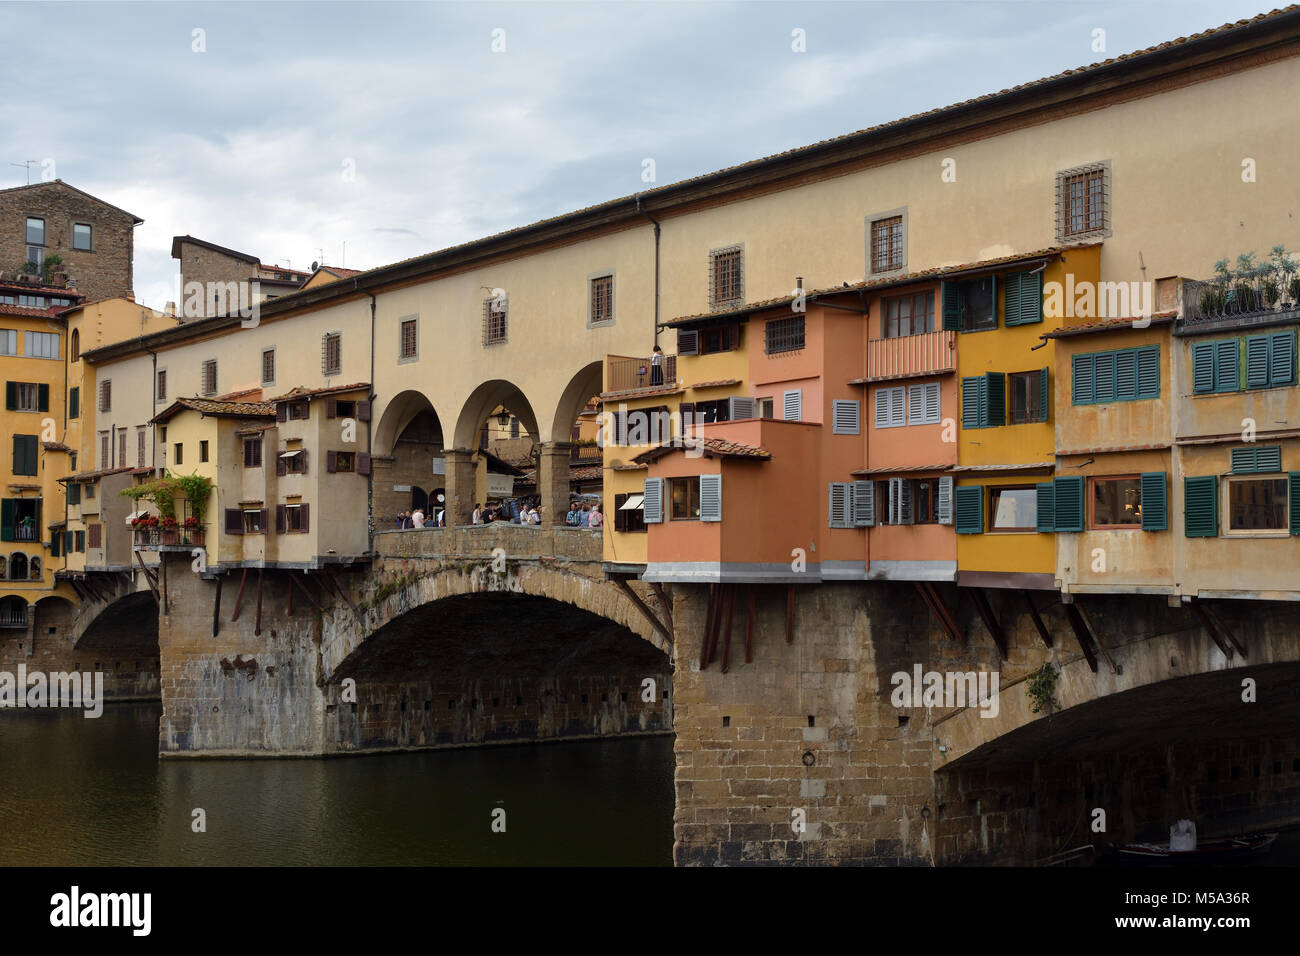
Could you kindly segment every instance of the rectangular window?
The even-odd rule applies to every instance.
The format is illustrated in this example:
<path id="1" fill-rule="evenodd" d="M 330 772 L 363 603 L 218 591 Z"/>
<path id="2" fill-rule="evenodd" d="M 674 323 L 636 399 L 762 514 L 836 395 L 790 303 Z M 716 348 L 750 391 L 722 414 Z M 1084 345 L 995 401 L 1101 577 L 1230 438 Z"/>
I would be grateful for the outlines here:
<path id="1" fill-rule="evenodd" d="M 716 250 L 710 253 L 710 302 L 712 309 L 741 302 L 744 294 L 743 269 L 743 247 L 737 246 L 724 249 Z"/>
<path id="2" fill-rule="evenodd" d="M 1121 477 L 1089 478 L 1090 491 L 1089 498 L 1090 505 L 1089 528 L 1094 529 L 1135 529 L 1143 525 L 1141 482 L 1139 475 Z"/>
<path id="3" fill-rule="evenodd" d="M 200 440 L 199 458 L 200 462 L 208 462 L 209 458 L 209 444 L 208 440 Z"/>
<path id="4" fill-rule="evenodd" d="M 788 390 L 783 393 L 783 420 L 788 421 L 802 421 L 801 405 L 802 393 L 802 389 L 797 390 Z"/>
<path id="5" fill-rule="evenodd" d="M 9 329 L 0 329 L 0 355 L 17 355 L 18 341 L 17 330 Z M 13 297 L 3 297 L 11 300 Z"/>
<path id="6" fill-rule="evenodd" d="M 25 240 L 26 244 L 40 246 L 45 245 L 45 220 L 41 218 L 31 217 L 26 218 L 26 227 Z M 37 262 L 38 266 L 42 263 Z"/>
<path id="7" fill-rule="evenodd" d="M 1048 369 L 1038 371 L 1010 373 L 1008 377 L 1008 384 L 1010 408 L 1010 425 L 1046 421 L 1044 402 L 1045 385 Z"/>
<path id="8" fill-rule="evenodd" d="M 871 240 L 871 273 L 895 271 L 902 268 L 905 262 L 904 247 L 904 226 L 902 215 L 873 221 L 870 228 Z"/>
<path id="9" fill-rule="evenodd" d="M 284 463 L 285 474 L 297 474 L 301 475 L 307 473 L 307 451 L 300 449 L 281 452 L 280 460 Z"/>
<path id="10" fill-rule="evenodd" d="M 590 280 L 590 309 L 589 322 L 593 324 L 612 321 L 614 316 L 613 284 L 615 278 L 611 275 L 594 278 Z"/>
<path id="11" fill-rule="evenodd" d="M 137 468 L 145 468 L 146 460 L 147 430 L 143 425 L 137 428 Z"/>
<path id="12" fill-rule="evenodd" d="M 157 371 L 156 394 L 157 401 L 164 401 L 167 397 L 167 372 L 164 368 Z"/>
<path id="13" fill-rule="evenodd" d="M 700 477 L 669 478 L 670 513 L 672 520 L 698 520 L 700 516 Z"/>
<path id="14" fill-rule="evenodd" d="M 399 359 L 413 359 L 417 357 L 418 351 L 417 333 L 418 329 L 418 318 L 409 318 L 401 321 L 399 328 Z"/>
<path id="15" fill-rule="evenodd" d="M 127 459 L 128 443 L 128 433 L 126 428 L 118 429 L 118 439 L 117 460 L 116 465 L 119 467 L 125 467 Z"/>
<path id="16" fill-rule="evenodd" d="M 275 383 L 276 370 L 275 349 L 271 348 L 269 349 L 264 349 L 261 354 L 261 368 L 262 384 L 266 385 Z"/>
<path id="17" fill-rule="evenodd" d="M 1110 202 L 1109 163 L 1098 163 L 1057 173 L 1057 239 L 1063 240 L 1109 234 L 1110 214 Z"/>
<path id="18" fill-rule="evenodd" d="M 260 437 L 244 438 L 244 468 L 261 468 L 263 463 L 262 448 L 262 440 Z"/>
<path id="19" fill-rule="evenodd" d="M 941 285 L 942 308 L 942 325 L 943 329 L 966 332 L 997 329 L 997 276 L 984 276 L 962 281 L 946 281 Z"/>
<path id="20" fill-rule="evenodd" d="M 304 531 L 303 514 L 302 506 L 299 502 L 298 504 L 290 504 L 285 506 L 286 532 L 291 533 L 300 533 Z"/>
<path id="21" fill-rule="evenodd" d="M 735 350 L 740 346 L 740 330 L 738 326 L 731 325 L 698 330 L 698 354 L 703 355 Z"/>
<path id="22" fill-rule="evenodd" d="M 854 519 L 854 484 L 850 482 L 830 482 L 828 489 L 828 528 L 852 528 L 856 527 Z"/>
<path id="23" fill-rule="evenodd" d="M 621 532 L 634 533 L 644 533 L 646 529 L 643 506 L 644 496 L 635 494 L 617 494 L 615 498 L 614 530 Z"/>
<path id="24" fill-rule="evenodd" d="M 1267 533 L 1274 532 L 1284 536 L 1288 531 L 1288 478 L 1232 478 L 1227 478 L 1227 533 Z"/>
<path id="25" fill-rule="evenodd" d="M 990 488 L 990 532 L 1034 532 L 1037 528 L 1037 492 L 1034 486 L 995 486 Z"/>
<path id="26" fill-rule="evenodd" d="M 12 473 L 17 476 L 36 476 L 39 471 L 38 446 L 38 436 L 32 435 L 16 435 L 13 438 Z"/>
<path id="27" fill-rule="evenodd" d="M 1108 404 L 1114 402 L 1152 399 L 1160 397 L 1160 345 L 1153 345 L 1134 348 L 1072 355 L 1072 401 L 1074 405 L 1095 404 Z"/>
<path id="28" fill-rule="evenodd" d="M 1005 424 L 1006 386 L 1004 373 L 990 372 L 985 375 L 963 378 L 961 382 L 962 428 L 979 428 L 1001 426 Z"/>
<path id="29" fill-rule="evenodd" d="M 833 400 L 832 416 L 833 434 L 860 435 L 860 406 L 857 400 Z"/>
<path id="30" fill-rule="evenodd" d="M 884 324 L 883 337 L 890 338 L 929 333 L 935 331 L 934 292 L 884 299 L 883 315 Z"/>
<path id="31" fill-rule="evenodd" d="M 104 469 L 111 467 L 110 457 L 111 451 L 110 435 L 107 431 L 99 432 L 100 442 L 100 453 L 99 468 Z"/>
<path id="32" fill-rule="evenodd" d="M 25 335 L 25 353 L 27 357 L 35 358 L 54 359 L 60 358 L 60 337 L 58 333 L 27 331 Z"/>
<path id="33" fill-rule="evenodd" d="M 338 452 L 332 451 L 327 453 L 327 472 L 346 473 L 353 473 L 356 469 L 356 458 L 354 452 Z"/>
<path id="34" fill-rule="evenodd" d="M 913 524 L 925 524 L 938 523 L 938 513 L 937 506 L 940 478 L 913 479 Z"/>
<path id="35" fill-rule="evenodd" d="M 755 400 L 756 417 L 766 419 L 774 419 L 774 399 L 770 397 L 766 398 L 759 398 Z"/>
<path id="36" fill-rule="evenodd" d="M 218 383 L 218 368 L 216 359 L 212 359 L 203 361 L 202 368 L 202 381 L 203 395 L 207 397 L 213 396 L 217 393 Z"/>
<path id="37" fill-rule="evenodd" d="M 1043 271 L 1028 271 L 1009 274 L 1004 277 L 1004 300 L 1003 313 L 1004 325 L 1008 327 L 1025 324 L 1040 323 L 1043 319 Z"/>
<path id="38" fill-rule="evenodd" d="M 73 223 L 73 249 L 83 251 L 90 251 L 92 248 L 92 225 L 85 223 Z"/>
<path id="39" fill-rule="evenodd" d="M 979 485 L 971 486 L 959 486 L 954 489 L 954 498 L 955 532 L 959 534 L 978 534 L 984 531 L 984 487 Z"/>
<path id="40" fill-rule="evenodd" d="M 85 498 L 88 500 L 93 500 L 96 496 L 96 483 L 92 481 L 85 484 Z"/>
<path id="41" fill-rule="evenodd" d="M 80 387 L 74 387 L 69 390 L 68 407 L 68 414 L 70 419 L 75 419 L 79 418 L 80 406 Z"/>
<path id="42" fill-rule="evenodd" d="M 325 333 L 322 339 L 322 373 L 328 375 L 335 374 L 341 372 L 341 332 Z"/>
<path id="43" fill-rule="evenodd" d="M 897 387 L 877 388 L 875 392 L 875 407 L 874 422 L 877 429 L 897 427 L 903 427 L 906 423 L 906 387 L 902 386 Z"/>
<path id="44" fill-rule="evenodd" d="M 111 380 L 105 380 L 100 383 L 99 390 L 99 399 L 98 408 L 100 412 L 106 412 L 111 411 L 112 397 L 111 384 Z"/>
<path id="45" fill-rule="evenodd" d="M 248 534 L 264 534 L 266 530 L 265 523 L 265 511 L 262 509 L 243 509 L 243 533 Z"/>
<path id="46" fill-rule="evenodd" d="M 765 335 L 765 353 L 770 354 L 804 349 L 805 345 L 805 318 L 801 315 L 766 322 L 764 327 Z"/>
<path id="47" fill-rule="evenodd" d="M 506 343 L 508 339 L 508 303 L 507 298 L 503 295 L 487 298 L 483 304 L 483 344 L 487 346 Z"/>
<path id="48" fill-rule="evenodd" d="M 173 464 L 179 466 L 183 464 L 183 443 L 178 443 L 173 444 Z"/>
<path id="49" fill-rule="evenodd" d="M 914 384 L 907 387 L 908 397 L 908 425 L 938 424 L 941 422 L 940 393 L 940 382 Z"/>
<path id="50" fill-rule="evenodd" d="M 79 553 L 84 553 L 86 549 L 86 537 L 85 532 L 80 530 L 75 532 L 75 550 Z"/>
<path id="51" fill-rule="evenodd" d="M 25 411 L 37 411 L 48 410 L 48 386 L 43 386 L 36 383 L 10 382 L 7 385 L 7 407 L 12 410 Z M 47 408 L 41 409 L 41 399 L 42 387 L 45 391 Z"/>
<path id="52" fill-rule="evenodd" d="M 73 481 L 69 481 L 66 486 L 67 490 L 66 495 L 68 505 L 73 506 L 79 506 L 81 502 L 81 486 L 79 482 Z"/>

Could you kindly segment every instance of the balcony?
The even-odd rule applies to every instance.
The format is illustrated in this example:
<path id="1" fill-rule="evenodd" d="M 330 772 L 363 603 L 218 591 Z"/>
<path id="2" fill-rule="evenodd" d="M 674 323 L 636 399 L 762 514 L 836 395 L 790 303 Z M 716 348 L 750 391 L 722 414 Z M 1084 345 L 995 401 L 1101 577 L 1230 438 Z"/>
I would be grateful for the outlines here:
<path id="1" fill-rule="evenodd" d="M 605 392 L 612 392 L 650 388 L 651 358 L 619 356 L 612 355 L 607 357 Z M 665 355 L 664 360 L 664 385 L 675 385 L 677 378 L 676 355 Z"/>
<path id="2" fill-rule="evenodd" d="M 915 377 L 953 372 L 956 367 L 955 343 L 956 332 L 943 330 L 921 334 L 868 340 L 867 376 L 855 382 L 860 383 Z"/>
<path id="3" fill-rule="evenodd" d="M 1252 275 L 1236 275 L 1205 281 L 1184 280 L 1182 286 L 1182 318 L 1184 327 L 1199 329 L 1223 328 L 1275 324 L 1279 322 L 1300 320 L 1300 274 L 1262 271 Z"/>
<path id="4" fill-rule="evenodd" d="M 194 547 L 203 547 L 205 542 L 205 529 L 189 529 L 182 527 L 167 529 L 155 526 L 147 528 L 136 528 L 133 533 L 135 547 L 144 550 L 166 550 L 172 548 L 184 550 Z"/>

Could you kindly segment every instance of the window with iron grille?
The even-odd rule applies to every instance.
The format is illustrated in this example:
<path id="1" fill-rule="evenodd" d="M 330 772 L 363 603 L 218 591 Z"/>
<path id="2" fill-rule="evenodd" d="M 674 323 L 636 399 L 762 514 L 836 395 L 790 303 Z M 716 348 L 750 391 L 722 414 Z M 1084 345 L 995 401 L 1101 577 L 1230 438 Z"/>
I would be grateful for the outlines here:
<path id="1" fill-rule="evenodd" d="M 100 451 L 99 468 L 105 469 L 110 467 L 110 458 L 111 450 L 110 437 L 108 431 L 104 431 L 100 433 Z"/>
<path id="2" fill-rule="evenodd" d="M 507 340 L 507 334 L 508 302 L 504 296 L 494 296 L 484 300 L 483 307 L 483 345 L 504 344 Z"/>
<path id="3" fill-rule="evenodd" d="M 216 394 L 217 390 L 218 372 L 217 361 L 216 359 L 205 360 L 202 366 L 202 378 L 203 396 L 210 397 Z"/>
<path id="4" fill-rule="evenodd" d="M 801 315 L 769 321 L 765 325 L 765 353 L 770 354 L 803 349 L 805 345 L 805 318 Z"/>
<path id="5" fill-rule="evenodd" d="M 327 375 L 335 374 L 341 371 L 341 332 L 333 332 L 324 334 L 322 341 L 322 372 Z"/>
<path id="6" fill-rule="evenodd" d="M 156 396 L 159 401 L 165 400 L 167 396 L 167 373 L 165 369 L 160 369 L 157 373 Z"/>
<path id="7" fill-rule="evenodd" d="M 399 354 L 399 359 L 415 359 L 418 354 L 418 342 L 417 338 L 418 318 L 408 318 L 401 321 L 399 339 L 400 339 Z"/>
<path id="8" fill-rule="evenodd" d="M 710 307 L 717 308 L 742 302 L 744 294 L 744 255 L 743 244 L 711 251 L 710 256 Z"/>
<path id="9" fill-rule="evenodd" d="M 145 467 L 146 458 L 147 431 L 145 426 L 137 426 L 137 467 L 141 468 Z"/>
<path id="10" fill-rule="evenodd" d="M 612 321 L 614 317 L 613 284 L 614 280 L 613 275 L 606 275 L 590 279 L 590 307 L 589 324 L 594 324 Z"/>
<path id="11" fill-rule="evenodd" d="M 1056 194 L 1056 235 L 1058 241 L 1111 235 L 1110 203 L 1111 187 L 1109 161 L 1097 163 L 1058 172 Z"/>
<path id="12" fill-rule="evenodd" d="M 102 412 L 106 412 L 111 410 L 111 380 L 106 379 L 100 383 L 99 392 L 99 400 L 98 409 Z"/>
<path id="13" fill-rule="evenodd" d="M 265 349 L 262 353 L 262 384 L 273 384 L 275 380 L 275 349 Z"/>
<path id="14" fill-rule="evenodd" d="M 871 223 L 871 273 L 894 271 L 903 268 L 905 263 L 904 250 L 904 238 L 905 234 L 903 217 L 900 215 L 876 220 Z"/>

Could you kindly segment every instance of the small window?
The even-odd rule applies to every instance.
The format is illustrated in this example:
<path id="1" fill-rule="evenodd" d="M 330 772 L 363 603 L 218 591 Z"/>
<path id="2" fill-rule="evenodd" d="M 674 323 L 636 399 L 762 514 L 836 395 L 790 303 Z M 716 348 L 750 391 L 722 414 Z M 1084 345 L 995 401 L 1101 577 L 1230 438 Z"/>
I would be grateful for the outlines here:
<path id="1" fill-rule="evenodd" d="M 902 386 L 877 388 L 875 394 L 875 407 L 874 424 L 877 429 L 897 427 L 903 427 L 906 423 L 906 388 Z"/>
<path id="2" fill-rule="evenodd" d="M 738 348 L 740 343 L 740 327 L 735 325 L 723 326 L 700 330 L 698 334 L 698 354 L 703 355 L 734 350 Z"/>
<path id="3" fill-rule="evenodd" d="M 247 509 L 243 511 L 243 530 L 245 534 L 260 534 L 265 532 L 263 510 L 259 509 Z"/>
<path id="4" fill-rule="evenodd" d="M 1269 533 L 1286 534 L 1288 530 L 1288 481 L 1286 477 L 1276 478 L 1228 478 L 1227 511 L 1227 533 Z"/>
<path id="5" fill-rule="evenodd" d="M 487 346 L 507 343 L 508 338 L 508 301 L 505 295 L 491 296 L 483 301 L 483 344 Z"/>
<path id="6" fill-rule="evenodd" d="M 1018 424 L 1045 421 L 1042 404 L 1044 370 L 1027 372 L 1009 373 L 1008 383 L 1010 406 L 1010 424 Z"/>
<path id="7" fill-rule="evenodd" d="M 871 244 L 871 270 L 872 274 L 900 270 L 905 264 L 905 230 L 903 217 L 898 215 L 872 221 L 870 226 Z"/>
<path id="8" fill-rule="evenodd" d="M 100 469 L 106 469 L 111 467 L 110 459 L 111 451 L 110 437 L 108 431 L 103 431 L 99 433 L 100 443 L 100 452 L 99 465 Z"/>
<path id="9" fill-rule="evenodd" d="M 80 387 L 74 387 L 69 389 L 68 406 L 68 415 L 70 419 L 78 419 L 80 415 Z"/>
<path id="10" fill-rule="evenodd" d="M 335 458 L 334 467 L 334 472 L 349 473 L 356 471 L 356 460 L 355 453 L 351 452 L 337 452 L 333 454 Z"/>
<path id="11" fill-rule="evenodd" d="M 710 307 L 716 309 L 724 306 L 737 304 L 744 300 L 744 259 L 743 246 L 737 246 L 716 250 L 710 252 Z"/>
<path id="12" fill-rule="evenodd" d="M 764 419 L 772 419 L 775 417 L 774 412 L 774 399 L 770 397 L 765 398 L 758 398 L 755 402 L 756 417 Z"/>
<path id="13" fill-rule="evenodd" d="M 614 514 L 614 530 L 619 532 L 636 533 L 646 533 L 646 527 L 644 519 L 643 494 L 628 493 L 615 495 L 614 500 L 615 509 Z"/>
<path id="14" fill-rule="evenodd" d="M 173 444 L 173 463 L 178 466 L 183 464 L 183 443 L 178 443 Z"/>
<path id="15" fill-rule="evenodd" d="M 287 420 L 307 420 L 309 417 L 309 403 L 305 401 L 300 402 L 292 402 L 287 404 Z"/>
<path id="16" fill-rule="evenodd" d="M 344 419 L 356 417 L 356 404 L 355 400 L 341 400 L 336 402 L 335 409 L 335 417 Z"/>
<path id="17" fill-rule="evenodd" d="M 668 479 L 671 507 L 670 515 L 673 520 L 698 520 L 700 516 L 700 481 L 698 476 L 693 477 L 673 478 Z"/>
<path id="18" fill-rule="evenodd" d="M 996 294 L 996 278 L 991 276 L 986 276 L 949 284 L 961 314 L 961 323 L 959 327 L 962 331 L 974 331 L 997 329 Z M 945 315 L 947 315 L 949 306 L 945 303 Z"/>
<path id="19" fill-rule="evenodd" d="M 45 246 L 45 220 L 41 218 L 31 217 L 26 218 L 26 228 L 25 241 L 27 245 L 41 246 Z M 37 266 L 42 264 L 38 261 Z"/>
<path id="20" fill-rule="evenodd" d="M 17 330 L 9 329 L 0 329 L 0 355 L 8 355 L 13 356 L 18 354 L 18 337 Z M 8 304 L 14 304 L 12 296 L 0 296 L 0 302 L 5 302 Z"/>
<path id="21" fill-rule="evenodd" d="M 13 397 L 9 407 L 21 411 L 40 411 L 39 395 L 40 389 L 37 383 L 14 382 L 9 384 Z"/>
<path id="22" fill-rule="evenodd" d="M 261 368 L 262 384 L 267 385 L 274 383 L 276 374 L 275 349 L 271 348 L 262 350 L 261 361 Z"/>
<path id="23" fill-rule="evenodd" d="M 399 329 L 399 359 L 415 359 L 418 354 L 418 343 L 417 339 L 418 319 L 414 318 L 408 318 L 401 321 Z"/>
<path id="24" fill-rule="evenodd" d="M 199 458 L 200 462 L 209 462 L 209 440 L 200 440 Z"/>
<path id="25" fill-rule="evenodd" d="M 335 374 L 341 371 L 341 340 L 342 334 L 338 332 L 324 334 L 322 342 L 322 372 L 327 375 Z"/>
<path id="26" fill-rule="evenodd" d="M 805 318 L 802 314 L 786 318 L 768 321 L 765 325 L 765 353 L 770 354 L 799 350 L 805 348 Z"/>
<path id="27" fill-rule="evenodd" d="M 933 292 L 884 299 L 883 318 L 883 337 L 890 338 L 922 334 L 935 331 L 935 298 Z"/>
<path id="28" fill-rule="evenodd" d="M 244 438 L 244 468 L 259 468 L 263 466 L 262 441 L 261 437 Z"/>
<path id="29" fill-rule="evenodd" d="M 145 426 L 137 426 L 137 467 L 141 468 L 145 467 L 147 450 L 147 430 Z"/>
<path id="30" fill-rule="evenodd" d="M 56 359 L 60 358 L 59 343 L 60 336 L 56 333 L 51 333 L 27 331 L 25 335 L 25 349 L 27 357 L 35 358 Z"/>
<path id="31" fill-rule="evenodd" d="M 218 368 L 216 359 L 210 359 L 203 362 L 202 367 L 202 384 L 204 396 L 210 397 L 216 394 L 218 385 Z"/>
<path id="32" fill-rule="evenodd" d="M 1057 240 L 1062 241 L 1110 235 L 1110 163 L 1104 162 L 1058 172 L 1057 177 Z"/>
<path id="33" fill-rule="evenodd" d="M 590 280 L 590 324 L 594 324 L 613 321 L 614 317 L 614 310 L 613 287 L 614 279 L 613 274 L 594 278 Z"/>
<path id="34" fill-rule="evenodd" d="M 1037 527 L 1037 492 L 1034 486 L 1012 487 L 995 487 L 990 488 L 990 532 L 1035 532 Z"/>
<path id="35" fill-rule="evenodd" d="M 80 353 L 79 329 L 75 329 L 71 332 L 70 339 L 70 361 L 75 362 L 79 361 Z"/>
<path id="36" fill-rule="evenodd" d="M 111 380 L 106 379 L 101 382 L 99 388 L 99 396 L 98 411 L 105 412 L 111 411 L 112 404 L 112 400 Z"/>
<path id="37" fill-rule="evenodd" d="M 85 498 L 88 500 L 93 500 L 96 496 L 96 485 L 94 482 L 90 482 L 85 485 Z"/>
<path id="38" fill-rule="evenodd" d="M 1090 529 L 1139 529 L 1142 523 L 1141 496 L 1141 482 L 1138 476 L 1108 478 L 1090 478 Z"/>
<path id="39" fill-rule="evenodd" d="M 286 531 L 292 533 L 299 533 L 304 530 L 302 516 L 302 508 L 301 504 L 290 504 L 285 507 L 285 517 Z"/>
<path id="40" fill-rule="evenodd" d="M 157 396 L 157 400 L 162 401 L 167 398 L 167 372 L 164 368 L 157 371 L 157 381 L 156 386 Z"/>
<path id="41" fill-rule="evenodd" d="M 856 435 L 860 434 L 860 406 L 858 400 L 832 400 L 832 421 L 834 434 Z"/>
<path id="42" fill-rule="evenodd" d="M 306 452 L 300 449 L 296 449 L 281 454 L 281 457 L 285 464 L 285 470 L 286 474 L 306 474 Z"/>
<path id="43" fill-rule="evenodd" d="M 92 249 L 92 225 L 84 223 L 74 223 L 73 228 L 73 246 L 74 250 L 89 251 Z"/>

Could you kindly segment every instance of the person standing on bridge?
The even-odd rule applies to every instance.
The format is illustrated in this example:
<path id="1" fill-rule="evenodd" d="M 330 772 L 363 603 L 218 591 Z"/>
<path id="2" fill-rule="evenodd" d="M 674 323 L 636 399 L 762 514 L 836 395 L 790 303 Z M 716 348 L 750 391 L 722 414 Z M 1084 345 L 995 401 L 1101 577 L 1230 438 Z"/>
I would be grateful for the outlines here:
<path id="1" fill-rule="evenodd" d="M 592 506 L 589 521 L 589 527 L 593 529 L 600 529 L 603 525 L 603 516 L 600 503 Z"/>
<path id="2" fill-rule="evenodd" d="M 479 525 L 481 522 L 481 504 L 476 503 L 473 510 L 471 518 L 473 525 Z"/>
<path id="3" fill-rule="evenodd" d="M 425 515 L 422 509 L 418 508 L 411 514 L 412 527 L 418 529 L 423 529 L 425 522 Z"/>
<path id="4" fill-rule="evenodd" d="M 656 344 L 653 349 L 653 353 L 651 359 L 651 373 L 650 386 L 662 385 L 664 382 L 663 367 L 664 361 L 664 356 L 660 347 Z"/>

